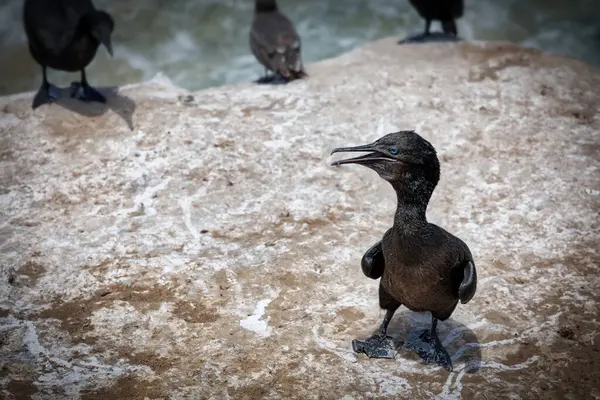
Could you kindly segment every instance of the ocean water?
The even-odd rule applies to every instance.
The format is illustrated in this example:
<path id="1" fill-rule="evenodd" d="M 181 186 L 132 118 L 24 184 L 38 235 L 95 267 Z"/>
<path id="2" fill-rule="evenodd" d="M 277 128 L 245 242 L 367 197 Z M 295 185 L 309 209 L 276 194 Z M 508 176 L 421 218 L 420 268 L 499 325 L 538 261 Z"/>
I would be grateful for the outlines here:
<path id="1" fill-rule="evenodd" d="M 248 38 L 254 0 L 95 0 L 96 6 L 111 13 L 117 22 L 113 37 L 114 59 L 102 47 L 94 62 L 88 69 L 88 79 L 94 86 L 117 85 L 148 80 L 161 70 L 179 86 L 192 90 L 256 79 L 263 71 L 249 51 Z M 502 40 L 568 55 L 600 65 L 600 0 L 465 0 L 465 16 L 458 21 L 459 35 L 468 40 Z M 303 40 L 303 59 L 308 63 L 335 56 L 379 38 L 390 36 L 401 38 L 423 30 L 423 22 L 407 0 L 279 0 L 280 8 L 295 24 Z M 41 70 L 30 57 L 21 21 L 22 0 L 0 0 L 0 94 L 37 90 L 41 81 Z M 50 71 L 49 78 L 53 84 L 65 85 L 78 78 L 78 74 Z"/>

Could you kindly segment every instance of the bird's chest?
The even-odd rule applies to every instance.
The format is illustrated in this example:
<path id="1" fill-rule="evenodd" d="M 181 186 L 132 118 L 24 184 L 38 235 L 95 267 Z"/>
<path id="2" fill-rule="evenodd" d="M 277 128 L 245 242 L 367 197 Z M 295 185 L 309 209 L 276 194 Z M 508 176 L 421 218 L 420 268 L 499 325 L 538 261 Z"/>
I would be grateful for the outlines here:
<path id="1" fill-rule="evenodd" d="M 69 47 L 66 48 L 61 57 L 63 65 L 63 69 L 70 71 L 77 71 L 84 68 L 93 60 L 99 45 L 99 43 L 88 35 L 82 35 L 74 39 Z"/>
<path id="2" fill-rule="evenodd" d="M 99 43 L 94 39 L 88 35 L 78 35 L 59 53 L 48 52 L 38 48 L 32 49 L 32 53 L 36 53 L 38 61 L 47 66 L 55 69 L 73 72 L 84 69 L 93 59 L 96 53 Z"/>
<path id="3" fill-rule="evenodd" d="M 436 274 L 432 274 L 417 268 L 408 266 L 403 268 L 386 269 L 382 277 L 382 284 L 388 293 L 404 304 L 410 307 L 412 305 L 415 307 L 425 299 L 429 298 L 435 294 L 436 288 L 441 278 Z"/>
<path id="4" fill-rule="evenodd" d="M 440 274 L 438 269 L 434 267 L 431 259 L 427 254 L 423 254 L 419 249 L 411 249 L 410 244 L 393 241 L 383 242 L 383 249 L 386 267 L 381 282 L 388 293 L 408 307 L 415 310 L 425 308 L 430 299 L 435 296 L 443 282 L 443 278 Z"/>

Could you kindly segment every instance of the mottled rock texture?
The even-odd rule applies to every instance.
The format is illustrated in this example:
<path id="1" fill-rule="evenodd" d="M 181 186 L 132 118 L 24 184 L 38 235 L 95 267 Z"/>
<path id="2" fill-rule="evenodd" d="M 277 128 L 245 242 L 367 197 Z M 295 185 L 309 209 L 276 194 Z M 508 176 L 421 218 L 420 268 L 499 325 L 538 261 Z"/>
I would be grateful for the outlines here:
<path id="1" fill-rule="evenodd" d="M 338 58 L 308 66 L 309 79 L 282 86 L 239 85 L 189 93 L 160 79 L 119 89 L 107 107 L 67 102 L 30 110 L 32 93 L 1 99 L 0 106 L 0 350 L 0 388 L 3 398 L 65 399 L 281 399 L 444 398 L 485 399 L 596 398 L 600 396 L 599 234 L 600 186 L 600 70 L 577 61 L 504 44 L 472 43 L 399 46 L 388 38 Z M 380 324 L 376 282 L 361 275 L 361 254 L 390 227 L 396 200 L 390 186 L 371 171 L 357 166 L 329 167 L 329 152 L 336 146 L 363 144 L 397 129 L 415 129 L 438 148 L 443 176 L 429 206 L 428 217 L 469 244 L 477 264 L 480 282 L 476 296 L 439 327 L 440 337 L 454 360 L 453 374 L 422 362 L 403 347 L 395 360 L 376 360 L 352 354 L 350 340 L 367 336 Z M 391 323 L 390 333 L 402 341 L 411 330 L 428 327 L 430 317 L 401 310 Z"/>

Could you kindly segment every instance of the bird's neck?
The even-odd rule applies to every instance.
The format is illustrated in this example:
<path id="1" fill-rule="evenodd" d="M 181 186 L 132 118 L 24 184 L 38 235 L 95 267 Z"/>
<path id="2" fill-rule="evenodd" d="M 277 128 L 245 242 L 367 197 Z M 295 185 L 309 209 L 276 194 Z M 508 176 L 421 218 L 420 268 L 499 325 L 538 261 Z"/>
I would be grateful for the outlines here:
<path id="1" fill-rule="evenodd" d="M 258 12 L 263 12 L 276 11 L 277 7 L 276 0 L 256 0 L 255 5 L 255 11 Z"/>
<path id="2" fill-rule="evenodd" d="M 394 219 L 394 226 L 407 228 L 414 227 L 418 227 L 427 224 L 426 214 L 427 206 L 433 191 L 433 187 L 425 182 L 416 182 L 412 181 L 407 183 L 399 184 L 392 183 L 397 195 L 397 207 Z"/>

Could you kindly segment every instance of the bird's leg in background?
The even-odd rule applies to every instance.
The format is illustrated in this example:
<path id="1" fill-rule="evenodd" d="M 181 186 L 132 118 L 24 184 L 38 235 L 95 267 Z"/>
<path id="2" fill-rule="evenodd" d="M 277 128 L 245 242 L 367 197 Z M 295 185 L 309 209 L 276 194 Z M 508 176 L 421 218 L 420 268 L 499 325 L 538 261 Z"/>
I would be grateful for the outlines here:
<path id="1" fill-rule="evenodd" d="M 431 330 L 427 330 L 410 334 L 406 346 L 414 351 L 427 363 L 433 362 L 451 372 L 453 368 L 451 359 L 446 349 L 444 348 L 437 335 L 437 318 L 432 316 L 432 325 Z"/>
<path id="2" fill-rule="evenodd" d="M 432 20 L 426 18 L 425 23 L 425 28 L 423 33 L 416 34 L 409 36 L 403 40 L 399 41 L 399 44 L 418 43 L 424 43 L 428 41 L 433 36 L 430 31 Z"/>
<path id="3" fill-rule="evenodd" d="M 270 84 L 277 80 L 277 74 L 275 74 L 275 73 L 271 75 L 270 76 L 269 71 L 265 66 L 265 72 L 264 76 L 260 78 L 256 81 L 255 82 L 259 84 Z"/>
<path id="4" fill-rule="evenodd" d="M 85 102 L 96 101 L 94 102 L 106 103 L 105 97 L 99 92 L 95 89 L 90 86 L 88 82 L 86 76 L 85 71 L 83 68 L 81 71 L 81 83 L 73 82 L 71 85 L 71 96 Z"/>
<path id="5" fill-rule="evenodd" d="M 32 104 L 32 108 L 34 109 L 44 104 L 49 104 L 55 101 L 60 97 L 57 88 L 50 84 L 47 79 L 47 71 L 45 66 L 42 66 L 43 76 L 43 83 L 38 91 L 35 96 Z"/>
<path id="6" fill-rule="evenodd" d="M 442 27 L 445 34 L 447 35 L 456 37 L 457 35 L 457 29 L 456 24 L 454 20 L 449 20 L 445 21 L 442 21 Z"/>
<path id="7" fill-rule="evenodd" d="M 431 22 L 433 22 L 429 19 L 426 19 L 425 24 L 425 29 L 423 35 L 425 37 L 430 35 Z"/>
<path id="8" fill-rule="evenodd" d="M 410 36 L 400 41 L 399 44 L 416 43 L 439 42 L 457 41 L 461 40 L 457 36 L 457 28 L 454 20 L 442 21 L 443 33 L 439 32 L 432 32 L 430 31 L 432 20 L 426 18 L 425 25 L 425 29 L 423 33 Z"/>
<path id="9" fill-rule="evenodd" d="M 387 328 L 396 310 L 400 307 L 401 303 L 397 301 L 387 293 L 380 283 L 379 291 L 380 307 L 386 310 L 386 314 L 382 323 L 376 332 L 369 338 L 363 341 L 357 340 L 352 341 L 353 350 L 357 353 L 364 353 L 371 358 L 394 358 L 396 352 L 394 343 L 391 337 L 387 335 Z"/>

